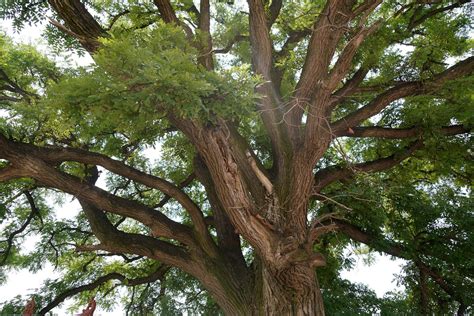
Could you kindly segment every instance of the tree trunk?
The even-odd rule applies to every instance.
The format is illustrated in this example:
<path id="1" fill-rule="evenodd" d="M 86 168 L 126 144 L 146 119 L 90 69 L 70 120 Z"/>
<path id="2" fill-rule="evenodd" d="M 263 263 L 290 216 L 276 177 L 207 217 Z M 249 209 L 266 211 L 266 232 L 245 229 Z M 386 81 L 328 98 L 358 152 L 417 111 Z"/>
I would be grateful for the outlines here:
<path id="1" fill-rule="evenodd" d="M 324 306 L 319 286 L 316 275 L 315 269 L 304 265 L 293 265 L 280 271 L 273 271 L 264 266 L 260 266 L 257 270 L 256 275 L 256 290 L 255 301 L 253 305 L 255 315 L 311 315 L 324 316 Z"/>
<path id="2" fill-rule="evenodd" d="M 419 280 L 420 302 L 420 308 L 421 314 L 425 316 L 431 314 L 429 310 L 429 296 L 427 282 L 427 276 L 426 271 L 425 271 L 421 268 L 419 263 L 417 262 L 416 264 L 418 268 L 419 274 Z"/>

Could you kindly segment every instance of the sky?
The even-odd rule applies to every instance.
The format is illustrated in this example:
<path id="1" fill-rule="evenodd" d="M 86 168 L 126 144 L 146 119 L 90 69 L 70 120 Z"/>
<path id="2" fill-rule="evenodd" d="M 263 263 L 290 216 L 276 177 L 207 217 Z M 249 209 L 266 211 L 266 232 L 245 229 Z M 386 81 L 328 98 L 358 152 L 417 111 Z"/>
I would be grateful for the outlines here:
<path id="1" fill-rule="evenodd" d="M 400 273 L 404 261 L 400 259 L 392 260 L 389 256 L 381 255 L 376 253 L 371 254 L 373 260 L 371 265 L 367 265 L 364 259 L 364 255 L 354 255 L 354 249 L 347 249 L 346 254 L 355 260 L 354 268 L 349 271 L 343 271 L 341 277 L 353 282 L 363 283 L 376 292 L 377 296 L 381 297 L 388 292 L 401 290 L 395 281 L 395 275 Z M 36 273 L 32 273 L 26 270 L 13 271 L 8 275 L 8 279 L 6 283 L 0 286 L 0 303 L 7 301 L 13 298 L 17 295 L 23 295 L 27 296 L 34 293 L 36 288 L 40 288 L 43 281 L 48 278 L 53 278 L 59 275 L 54 271 L 52 266 L 49 263 L 44 269 Z M 47 45 L 41 39 L 41 27 L 32 27 L 28 26 L 19 33 L 15 33 L 11 25 L 11 21 L 0 21 L 0 28 L 17 43 L 31 44 L 39 48 L 41 52 L 48 53 Z M 81 57 L 70 55 L 68 59 L 71 66 L 77 65 L 81 66 L 89 64 L 93 61 L 88 55 Z M 62 209 L 58 209 L 58 217 L 72 216 L 72 214 L 65 214 L 65 210 L 78 209 L 78 206 L 74 207 L 74 203 L 64 205 Z M 98 308 L 95 313 L 96 316 L 116 315 L 123 315 L 123 311 L 119 308 L 111 312 L 106 312 Z M 60 307 L 52 311 L 58 315 L 74 315 L 67 312 L 67 307 L 71 302 L 67 302 Z M 30 241 L 29 247 L 34 247 L 34 242 Z M 61 61 L 67 56 L 62 56 Z"/>

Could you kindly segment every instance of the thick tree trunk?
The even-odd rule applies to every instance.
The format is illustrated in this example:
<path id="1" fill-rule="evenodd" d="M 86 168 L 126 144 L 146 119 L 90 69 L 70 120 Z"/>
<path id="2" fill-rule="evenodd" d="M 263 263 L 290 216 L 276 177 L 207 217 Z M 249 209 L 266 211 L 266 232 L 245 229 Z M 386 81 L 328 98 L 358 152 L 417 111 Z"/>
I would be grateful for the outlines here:
<path id="1" fill-rule="evenodd" d="M 301 265 L 294 265 L 280 271 L 273 271 L 264 266 L 259 268 L 256 274 L 256 284 L 255 301 L 253 305 L 255 315 L 311 315 L 324 316 L 324 306 L 319 286 L 314 268 Z"/>
<path id="2" fill-rule="evenodd" d="M 419 274 L 419 280 L 420 302 L 420 310 L 422 315 L 429 315 L 431 314 L 429 310 L 429 296 L 427 282 L 427 277 L 426 271 L 419 266 L 421 265 L 417 262 L 416 264 L 418 268 Z"/>
<path id="3" fill-rule="evenodd" d="M 253 263 L 254 269 L 251 275 L 241 275 L 242 279 L 237 281 L 235 277 L 241 274 L 230 272 L 225 276 L 221 274 L 218 279 L 220 286 L 218 291 L 209 291 L 226 315 L 279 316 L 304 316 L 308 315 L 321 316 L 325 316 L 323 300 L 316 275 L 315 269 L 308 266 L 295 264 L 278 271 L 276 271 L 261 263 L 263 262 L 257 259 Z M 254 281 L 245 282 L 250 277 Z"/>

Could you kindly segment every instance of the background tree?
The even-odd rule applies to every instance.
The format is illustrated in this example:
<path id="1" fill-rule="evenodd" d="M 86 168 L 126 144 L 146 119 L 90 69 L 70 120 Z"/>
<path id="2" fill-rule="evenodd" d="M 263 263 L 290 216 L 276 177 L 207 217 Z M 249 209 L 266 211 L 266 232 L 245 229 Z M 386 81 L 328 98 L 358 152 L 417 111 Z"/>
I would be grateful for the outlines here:
<path id="1" fill-rule="evenodd" d="M 21 267 L 38 270 L 48 261 L 64 273 L 60 280 L 49 280 L 35 300 L 43 315 L 72 295 L 83 304 L 94 294 L 104 307 L 115 303 L 119 287 L 127 288 L 125 307 L 129 314 L 176 314 L 186 310 L 206 314 L 324 315 L 329 314 L 413 313 L 464 313 L 473 305 L 473 251 L 471 186 L 472 182 L 472 140 L 468 134 L 473 123 L 472 88 L 473 57 L 467 57 L 472 47 L 468 1 L 272 1 L 248 0 L 247 4 L 201 1 L 107 1 L 51 0 L 34 2 L 9 1 L 1 5 L 1 16 L 12 19 L 17 27 L 50 19 L 44 35 L 55 51 L 78 50 L 92 55 L 95 64 L 84 68 L 60 67 L 28 46 L 13 45 L 4 35 L 1 43 L 0 88 L 0 175 L 2 236 L 1 271 Z M 372 291 L 340 279 L 339 270 L 350 265 L 344 251 L 348 243 L 361 243 L 377 251 L 408 260 L 401 281 L 407 290 L 378 300 Z M 57 220 L 50 200 L 75 198 L 83 210 L 74 220 Z M 21 241 L 33 233 L 39 240 L 32 252 L 21 252 Z M 18 300 L 4 304 L 3 313 L 16 312 L 25 304 Z M 151 157 L 148 148 L 160 146 L 160 157 Z"/>

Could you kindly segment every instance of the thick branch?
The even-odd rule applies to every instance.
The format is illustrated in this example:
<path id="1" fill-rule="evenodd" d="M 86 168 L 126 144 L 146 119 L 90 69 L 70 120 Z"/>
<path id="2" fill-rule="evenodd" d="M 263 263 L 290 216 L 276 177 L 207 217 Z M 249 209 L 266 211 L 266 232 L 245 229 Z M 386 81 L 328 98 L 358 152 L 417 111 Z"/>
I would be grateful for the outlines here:
<path id="1" fill-rule="evenodd" d="M 206 167 L 209 172 L 213 186 L 224 211 L 230 220 L 237 233 L 241 234 L 266 260 L 273 256 L 269 250 L 274 248 L 278 239 L 275 233 L 261 217 L 256 216 L 258 211 L 246 185 L 240 164 L 241 160 L 247 166 L 250 171 L 254 174 L 249 164 L 248 159 L 238 146 L 233 134 L 225 122 L 221 120 L 212 126 L 204 127 L 198 122 L 184 119 L 171 118 L 173 124 L 181 130 L 190 140 L 196 148 Z"/>
<path id="2" fill-rule="evenodd" d="M 270 5 L 269 10 L 268 22 L 269 28 L 274 24 L 280 13 L 282 6 L 282 0 L 272 0 Z"/>
<path id="3" fill-rule="evenodd" d="M 377 238 L 364 231 L 360 228 L 343 220 L 337 219 L 331 219 L 331 223 L 337 225 L 339 231 L 343 233 L 349 237 L 354 240 L 373 247 L 377 245 L 376 249 L 383 252 L 393 256 L 409 260 L 411 259 L 407 251 L 401 246 L 397 244 L 393 243 L 376 243 Z"/>
<path id="4" fill-rule="evenodd" d="M 297 85 L 295 96 L 297 98 L 309 99 L 313 93 L 319 83 L 327 73 L 330 62 L 335 52 L 337 44 L 347 29 L 347 24 L 352 16 L 351 10 L 355 1 L 343 1 L 329 0 L 313 27 L 312 34 L 309 45 L 306 58 L 300 79 Z"/>
<path id="5" fill-rule="evenodd" d="M 10 165 L 1 169 L 0 170 L 0 181 L 3 182 L 11 180 L 17 178 L 21 177 L 20 175 L 20 171 L 16 168 L 15 167 Z"/>
<path id="6" fill-rule="evenodd" d="M 49 3 L 56 12 L 65 22 L 67 27 L 59 27 L 62 31 L 69 30 L 69 35 L 75 36 L 86 50 L 91 53 L 94 53 L 100 45 L 97 38 L 107 36 L 106 32 L 88 11 L 83 3 L 78 0 L 48 0 Z"/>
<path id="7" fill-rule="evenodd" d="M 423 15 L 417 18 L 415 14 L 408 25 L 408 29 L 412 29 L 418 26 L 428 19 L 440 13 L 444 12 L 460 7 L 464 4 L 471 2 L 468 0 L 459 0 L 459 1 L 447 6 L 437 8 L 429 11 Z"/>
<path id="8" fill-rule="evenodd" d="M 0 157 L 4 154 L 9 160 L 14 162 L 13 166 L 20 170 L 20 176 L 33 178 L 46 186 L 56 188 L 83 200 L 99 208 L 109 212 L 132 218 L 151 228 L 155 235 L 178 240 L 186 244 L 194 244 L 195 241 L 189 228 L 170 219 L 160 212 L 137 202 L 118 197 L 92 185 L 80 180 L 75 177 L 62 173 L 35 156 L 31 155 L 31 151 L 26 150 L 20 144 L 8 141 L 4 137 L 0 135 Z"/>
<path id="9" fill-rule="evenodd" d="M 169 269 L 169 266 L 165 265 L 159 265 L 157 269 L 153 272 L 147 276 L 139 278 L 132 279 L 128 279 L 123 275 L 119 273 L 115 272 L 110 273 L 105 275 L 98 278 L 94 281 L 90 283 L 68 289 L 60 294 L 37 313 L 40 315 L 44 315 L 70 297 L 85 291 L 91 291 L 95 289 L 105 283 L 112 280 L 116 280 L 120 281 L 122 285 L 129 286 L 133 286 L 150 283 L 154 282 L 158 280 L 162 280 L 166 273 Z"/>
<path id="10" fill-rule="evenodd" d="M 101 166 L 110 171 L 124 177 L 143 184 L 152 188 L 158 189 L 165 194 L 177 200 L 186 210 L 189 213 L 197 231 L 203 236 L 207 236 L 208 234 L 203 215 L 199 208 L 182 190 L 165 180 L 145 173 L 128 166 L 121 162 L 110 158 L 104 155 L 90 152 L 78 149 L 53 147 L 43 148 L 31 145 L 11 142 L 8 142 L 28 155 L 40 158 L 47 162 L 55 164 L 64 161 L 73 161 L 93 165 Z"/>
<path id="11" fill-rule="evenodd" d="M 357 88 L 362 82 L 365 78 L 369 71 L 368 67 L 360 67 L 354 74 L 350 79 L 346 81 L 342 87 L 332 94 L 328 104 L 328 109 L 331 110 L 335 107 L 346 97 L 352 95 Z"/>
<path id="12" fill-rule="evenodd" d="M 2 94 L 1 96 L 0 94 L 0 103 L 1 101 L 12 102 L 18 102 L 22 101 L 22 99 L 8 96 Z"/>
<path id="13" fill-rule="evenodd" d="M 420 262 L 420 267 L 425 273 L 431 277 L 433 281 L 439 285 L 443 290 L 462 305 L 464 305 L 464 301 L 461 294 L 460 296 L 458 292 L 457 292 L 455 287 L 454 287 L 448 282 L 445 279 L 439 272 L 430 267 L 426 264 L 422 262 Z"/>
<path id="14" fill-rule="evenodd" d="M 256 157 L 245 138 L 241 135 L 236 127 L 229 124 L 230 139 L 233 145 L 236 150 L 234 155 L 247 187 L 258 207 L 263 206 L 266 202 L 266 190 L 259 179 L 257 174 L 264 173 L 264 177 L 268 178 L 269 176 L 257 157 Z M 248 157 L 249 153 L 252 159 Z M 251 166 L 253 162 L 254 166 Z"/>
<path id="15" fill-rule="evenodd" d="M 158 260 L 166 264 L 178 267 L 186 271 L 190 272 L 191 264 L 191 258 L 187 251 L 183 248 L 161 240 L 145 235 L 130 233 L 126 233 L 117 229 L 108 219 L 104 212 L 88 203 L 83 199 L 79 198 L 79 201 L 89 222 L 92 231 L 99 240 L 100 244 L 94 246 L 91 250 L 104 250 L 112 253 L 135 254 Z M 84 250 L 87 246 L 78 248 Z"/>
<path id="16" fill-rule="evenodd" d="M 340 55 L 331 71 L 327 75 L 327 70 L 331 59 L 327 59 L 328 65 L 318 65 L 321 69 L 313 75 L 320 78 L 312 95 L 308 95 L 310 99 L 308 104 L 309 110 L 306 127 L 305 139 L 305 150 L 310 149 L 318 148 L 326 149 L 330 141 L 325 142 L 320 140 L 330 137 L 328 129 L 329 125 L 329 110 L 331 107 L 331 93 L 348 73 L 352 67 L 353 63 L 353 59 L 362 43 L 367 37 L 378 29 L 381 24 L 380 20 L 371 26 L 366 28 L 363 27 L 369 15 L 379 4 L 379 0 L 370 0 L 360 6 L 364 9 L 357 8 L 356 10 L 364 13 L 359 22 L 359 26 L 356 33 L 346 45 Z M 316 151 L 308 160 L 312 163 L 319 159 L 322 155 L 321 151 Z M 341 27 L 354 17 L 357 13 L 353 13 L 348 17 L 343 16 Z M 322 58 L 333 58 L 334 50 L 328 55 Z M 301 113 L 298 113 L 297 121 L 292 123 L 300 123 Z M 339 39 L 333 43 L 328 39 L 330 45 L 337 45 Z M 336 30 L 337 34 L 341 30 Z M 337 36 L 343 36 L 342 33 Z M 345 8 L 346 10 L 351 8 Z"/>
<path id="17" fill-rule="evenodd" d="M 293 142 L 299 142 L 301 138 L 301 125 L 304 112 L 309 108 L 308 121 L 306 125 L 305 138 L 305 149 L 314 148 L 316 135 L 321 133 L 321 125 L 324 124 L 325 114 L 322 108 L 327 105 L 331 90 L 329 90 L 326 81 L 332 59 L 336 51 L 337 46 L 343 36 L 348 30 L 348 23 L 353 17 L 352 7 L 356 2 L 352 0 L 344 1 L 329 0 L 314 25 L 300 79 L 297 84 L 293 97 L 293 101 L 289 104 L 289 108 L 286 119 L 290 127 L 291 135 Z M 313 160 L 316 155 L 313 155 L 309 160 Z"/>
<path id="18" fill-rule="evenodd" d="M 199 62 L 208 70 L 212 70 L 214 66 L 213 67 L 212 48 L 212 39 L 210 29 L 210 5 L 209 0 L 200 0 L 199 28 L 205 38 L 201 40 L 202 42 L 200 46 L 201 55 L 199 58 Z"/>
<path id="19" fill-rule="evenodd" d="M 262 95 L 259 106 L 262 119 L 271 141 L 274 160 L 274 166 L 277 172 L 284 170 L 283 166 L 286 162 L 287 156 L 291 154 L 291 147 L 286 129 L 286 124 L 283 124 L 283 115 L 281 107 L 281 99 L 278 91 L 272 81 L 273 63 L 273 48 L 263 3 L 261 0 L 248 0 L 249 10 L 250 40 L 252 51 L 252 64 L 256 73 L 262 76 L 265 82 L 255 89 Z"/>
<path id="20" fill-rule="evenodd" d="M 167 23 L 173 23 L 182 27 L 189 39 L 193 36 L 192 31 L 189 27 L 189 26 L 179 20 L 169 0 L 154 0 L 154 4 L 157 6 L 161 16 L 163 20 Z"/>
<path id="21" fill-rule="evenodd" d="M 132 253 L 148 257 L 159 261 L 170 266 L 174 266 L 195 277 L 202 282 L 207 289 L 218 298 L 225 298 L 229 290 L 234 291 L 240 289 L 240 291 L 246 282 L 242 282 L 248 272 L 247 270 L 236 278 L 237 275 L 233 269 L 228 269 L 232 266 L 227 264 L 228 258 L 214 254 L 211 258 L 198 247 L 181 247 L 167 242 L 143 235 L 126 233 L 117 230 L 108 220 L 103 212 L 80 200 L 82 206 L 94 233 L 101 242 L 94 250 L 104 250 L 113 253 Z"/>
<path id="22" fill-rule="evenodd" d="M 426 271 L 422 268 L 421 262 L 417 260 L 415 260 L 415 264 L 418 270 L 419 275 L 418 284 L 419 289 L 420 293 L 420 303 L 422 315 L 430 315 L 429 310 L 429 292 L 427 284 L 427 275 Z"/>
<path id="23" fill-rule="evenodd" d="M 430 79 L 431 80 L 421 81 L 407 82 L 399 84 L 385 92 L 379 95 L 373 100 L 364 106 L 332 124 L 332 130 L 338 133 L 350 127 L 355 126 L 367 119 L 377 114 L 394 101 L 405 97 L 423 94 L 428 94 L 440 88 L 447 81 L 468 75 L 472 73 L 474 69 L 474 57 L 469 57 Z"/>
<path id="24" fill-rule="evenodd" d="M 182 189 L 186 187 L 192 183 L 196 177 L 195 173 L 193 172 L 177 186 L 180 189 Z M 168 195 L 164 195 L 166 196 L 153 208 L 159 208 L 164 206 L 172 197 Z"/>
<path id="25" fill-rule="evenodd" d="M 270 37 L 264 8 L 262 0 L 248 0 L 249 9 L 250 39 L 252 47 L 252 61 L 256 72 L 262 75 L 265 79 L 269 80 L 272 66 L 272 42 Z"/>
<path id="26" fill-rule="evenodd" d="M 399 139 L 418 137 L 423 133 L 423 129 L 421 127 L 401 128 L 390 128 L 375 126 L 371 127 L 354 127 L 340 132 L 335 135 L 338 137 L 344 136 L 347 137 L 372 137 L 376 138 Z M 442 135 L 449 136 L 461 134 L 468 133 L 472 130 L 462 125 L 453 125 L 451 126 L 440 127 L 439 131 Z"/>
<path id="27" fill-rule="evenodd" d="M 174 23 L 179 26 L 181 22 L 179 20 L 176 15 L 174 10 L 171 5 L 170 1 L 166 0 L 154 0 L 154 4 L 157 6 L 161 16 L 163 20 L 167 23 Z"/>
<path id="28" fill-rule="evenodd" d="M 312 192 L 318 193 L 326 186 L 336 181 L 346 179 L 352 177 L 357 173 L 364 172 L 368 173 L 377 172 L 388 169 L 397 165 L 402 161 L 412 155 L 412 153 L 423 146 L 422 140 L 419 140 L 414 142 L 403 151 L 384 158 L 362 163 L 352 165 L 345 167 L 336 167 L 334 166 L 323 169 L 319 171 L 315 174 L 315 185 Z"/>
<path id="29" fill-rule="evenodd" d="M 207 196 L 212 209 L 213 217 L 213 225 L 216 229 L 218 245 L 220 249 L 224 251 L 226 255 L 232 258 L 236 262 L 235 267 L 236 269 L 241 268 L 242 270 L 246 266 L 244 257 L 243 257 L 241 249 L 240 239 L 228 217 L 217 194 L 216 190 L 211 177 L 204 163 L 200 157 L 195 157 L 194 162 L 197 178 L 203 185 L 206 191 Z"/>
<path id="30" fill-rule="evenodd" d="M 327 83 L 327 89 L 332 91 L 336 88 L 339 83 L 348 73 L 353 63 L 353 59 L 363 41 L 369 36 L 373 33 L 382 25 L 380 21 L 367 28 L 362 28 L 349 42 L 341 53 L 335 65 L 331 71 L 328 78 Z"/>

